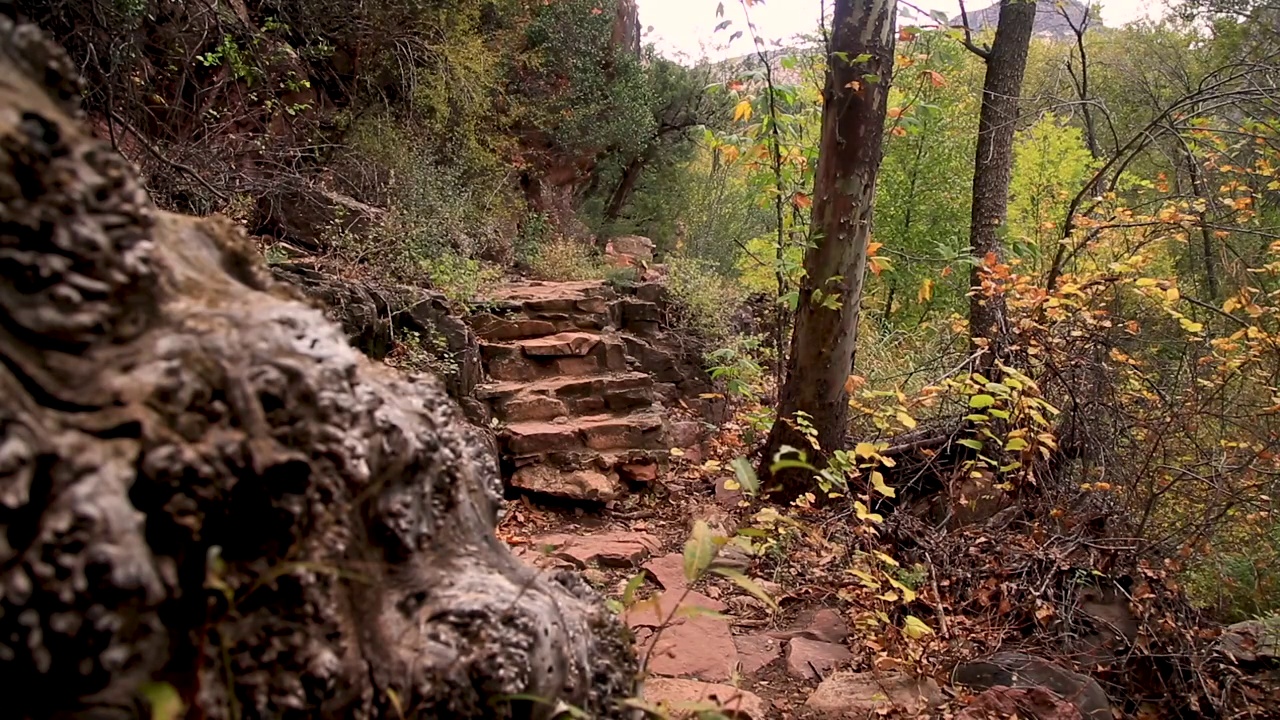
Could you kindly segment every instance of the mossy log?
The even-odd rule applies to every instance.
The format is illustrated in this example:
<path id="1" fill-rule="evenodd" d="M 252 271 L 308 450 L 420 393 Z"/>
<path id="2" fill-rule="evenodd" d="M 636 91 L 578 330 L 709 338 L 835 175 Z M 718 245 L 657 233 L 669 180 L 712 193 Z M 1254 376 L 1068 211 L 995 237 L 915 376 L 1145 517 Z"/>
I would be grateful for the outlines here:
<path id="1" fill-rule="evenodd" d="M 545 717 L 568 704 L 605 717 L 625 714 L 620 702 L 634 690 L 636 662 L 619 625 L 575 575 L 544 577 L 515 559 L 493 533 L 501 488 L 494 459 L 434 378 L 407 378 L 360 355 L 324 315 L 273 279 L 242 234 L 228 220 L 172 215 L 155 208 L 130 165 L 79 123 L 74 67 L 35 28 L 0 18 L 0 683 L 4 717 L 145 717 L 149 698 L 177 695 L 192 718 Z"/>

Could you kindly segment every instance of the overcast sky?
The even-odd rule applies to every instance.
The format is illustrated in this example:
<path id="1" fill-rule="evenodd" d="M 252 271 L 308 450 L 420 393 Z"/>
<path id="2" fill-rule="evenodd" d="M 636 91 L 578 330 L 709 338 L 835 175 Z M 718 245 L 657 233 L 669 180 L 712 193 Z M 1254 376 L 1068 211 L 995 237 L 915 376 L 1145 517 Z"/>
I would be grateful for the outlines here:
<path id="1" fill-rule="evenodd" d="M 641 25 L 653 28 L 645 39 L 655 43 L 664 54 L 670 56 L 680 52 L 697 59 L 705 51 L 708 56 L 719 57 L 743 54 L 751 49 L 750 41 L 742 37 L 735 41 L 728 52 L 712 50 L 711 42 L 723 43 L 734 29 L 744 29 L 743 11 L 739 0 L 724 0 L 725 12 L 724 19 L 733 20 L 733 27 L 713 35 L 713 29 L 721 19 L 716 17 L 715 10 L 721 0 L 638 0 Z M 821 0 L 763 0 L 757 0 L 750 10 L 752 19 L 765 40 L 788 39 L 799 33 L 809 32 L 817 28 Z M 1101 3 L 1104 24 L 1115 27 L 1157 13 L 1164 3 L 1160 0 L 1107 0 Z M 916 5 L 931 10 L 945 10 L 950 16 L 959 14 L 959 0 L 923 0 Z M 982 0 L 967 0 L 966 5 L 971 11 L 991 4 Z"/>

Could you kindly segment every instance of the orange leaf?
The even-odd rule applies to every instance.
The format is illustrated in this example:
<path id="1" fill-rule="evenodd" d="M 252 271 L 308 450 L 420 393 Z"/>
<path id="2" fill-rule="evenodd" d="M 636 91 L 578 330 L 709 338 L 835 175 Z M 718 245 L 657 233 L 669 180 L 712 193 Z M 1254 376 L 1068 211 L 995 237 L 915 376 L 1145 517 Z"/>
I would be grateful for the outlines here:
<path id="1" fill-rule="evenodd" d="M 900 107 L 894 107 L 887 110 L 888 118 L 895 119 L 901 117 L 903 113 L 903 109 Z"/>
<path id="2" fill-rule="evenodd" d="M 847 394 L 852 394 L 862 387 L 866 383 L 866 379 L 864 377 L 856 375 L 849 375 L 844 385 L 844 389 Z"/>
<path id="3" fill-rule="evenodd" d="M 916 37 L 916 33 L 910 29 L 901 29 L 899 32 L 898 40 L 902 42 L 908 42 L 913 41 Z"/>
<path id="4" fill-rule="evenodd" d="M 869 242 L 867 249 L 868 255 L 874 255 L 879 249 L 883 247 L 883 243 L 877 242 Z"/>
<path id="5" fill-rule="evenodd" d="M 899 126 L 894 126 L 891 130 L 891 134 L 895 136 L 901 137 L 908 135 L 905 129 Z"/>
<path id="6" fill-rule="evenodd" d="M 927 70 L 923 72 L 929 79 L 932 85 L 936 88 L 940 88 L 946 86 L 946 79 L 939 73 L 932 70 Z"/>
<path id="7" fill-rule="evenodd" d="M 953 272 L 953 268 L 950 266 L 945 266 L 941 272 L 941 277 L 948 277 Z"/>
<path id="8" fill-rule="evenodd" d="M 812 200 L 811 197 L 804 193 L 798 192 L 792 196 L 792 201 L 796 208 L 801 210 L 809 208 L 812 204 Z"/>

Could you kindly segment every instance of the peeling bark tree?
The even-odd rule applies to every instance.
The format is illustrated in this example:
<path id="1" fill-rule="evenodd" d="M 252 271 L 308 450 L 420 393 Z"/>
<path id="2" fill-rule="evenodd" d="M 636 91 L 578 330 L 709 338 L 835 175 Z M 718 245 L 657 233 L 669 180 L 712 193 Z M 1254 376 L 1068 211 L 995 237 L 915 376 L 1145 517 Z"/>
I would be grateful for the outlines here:
<path id="1" fill-rule="evenodd" d="M 827 452 L 844 446 L 849 414 L 846 381 L 852 369 L 877 175 L 881 159 L 886 105 L 894 57 L 896 0 L 838 0 L 835 4 L 828 59 L 822 127 L 812 209 L 813 246 L 806 251 L 787 374 L 780 394 L 778 416 L 766 445 L 762 475 L 766 476 L 774 455 L 785 445 L 809 450 L 808 440 L 794 425 L 798 413 L 808 414 L 821 448 Z M 778 478 L 786 496 L 807 490 L 810 480 L 809 473 L 781 473 Z"/>
<path id="2" fill-rule="evenodd" d="M 997 357 L 1003 356 L 1009 339 L 1006 305 L 1002 294 L 984 291 L 982 264 L 988 261 L 1003 262 L 1004 252 L 1001 231 L 1006 221 L 1018 108 L 1037 5 L 1036 0 L 1001 0 L 997 29 L 990 48 L 977 47 L 969 38 L 967 16 L 963 13 L 967 47 L 984 59 L 986 66 L 973 178 L 969 252 L 974 261 L 970 276 L 970 328 L 971 352 L 984 351 L 976 363 L 975 371 L 989 372 Z"/>
<path id="3" fill-rule="evenodd" d="M 623 631 L 576 576 L 542 577 L 513 558 L 493 533 L 500 486 L 492 453 L 433 379 L 408 379 L 363 357 L 321 313 L 273 282 L 250 244 L 228 221 L 175 216 L 156 210 L 125 161 L 74 123 L 78 90 L 70 61 L 36 31 L 0 16 L 0 569 L 0 685 L 7 717 L 137 718 L 151 683 L 168 683 L 198 718 L 288 718 L 546 717 L 560 700 L 605 716 L 623 716 L 616 702 L 632 693 L 637 665 Z M 516 694 L 546 698 L 549 704 L 513 699 Z"/>

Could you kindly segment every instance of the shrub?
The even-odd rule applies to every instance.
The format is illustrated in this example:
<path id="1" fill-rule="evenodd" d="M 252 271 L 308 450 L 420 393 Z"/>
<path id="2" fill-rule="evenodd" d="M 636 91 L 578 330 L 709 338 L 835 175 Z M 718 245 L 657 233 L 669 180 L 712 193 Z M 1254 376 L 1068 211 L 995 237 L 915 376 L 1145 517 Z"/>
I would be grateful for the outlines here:
<path id="1" fill-rule="evenodd" d="M 705 339 L 709 347 L 728 346 L 733 335 L 733 318 L 744 297 L 743 289 L 732 280 L 716 272 L 713 264 L 709 261 L 684 255 L 677 255 L 668 259 L 667 287 L 673 299 L 673 325 L 693 332 Z"/>
<path id="2" fill-rule="evenodd" d="M 596 279 L 604 277 L 606 271 L 592 248 L 580 242 L 567 238 L 556 238 L 537 246 L 530 261 L 530 273 L 535 279 L 555 281 L 567 281 Z"/>

